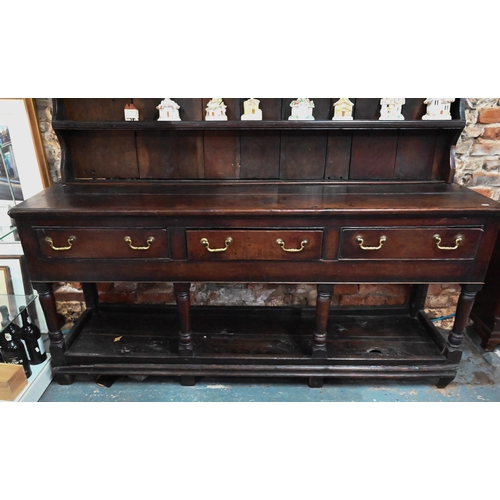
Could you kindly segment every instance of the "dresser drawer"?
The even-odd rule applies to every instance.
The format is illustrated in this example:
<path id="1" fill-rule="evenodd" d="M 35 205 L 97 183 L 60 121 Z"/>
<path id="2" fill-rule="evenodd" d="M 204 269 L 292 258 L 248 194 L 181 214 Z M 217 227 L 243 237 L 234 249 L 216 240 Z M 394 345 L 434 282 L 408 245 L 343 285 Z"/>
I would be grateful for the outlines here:
<path id="1" fill-rule="evenodd" d="M 456 228 L 430 227 L 423 228 L 417 227 L 415 228 L 351 228 L 342 230 L 340 246 L 340 259 L 375 259 L 416 260 L 423 259 L 427 260 L 440 259 L 475 259 L 479 242 L 484 230 L 477 228 Z"/>
<path id="2" fill-rule="evenodd" d="M 83 228 L 76 229 L 46 228 L 38 228 L 36 231 L 40 249 L 43 256 L 51 258 L 68 258 L 95 259 L 118 258 L 130 259 L 139 258 L 169 258 L 167 232 L 163 229 L 105 229 Z"/>
<path id="3" fill-rule="evenodd" d="M 187 230 L 188 259 L 193 260 L 284 260 L 300 261 L 317 260 L 321 259 L 323 232 L 319 230 L 203 230 Z"/>

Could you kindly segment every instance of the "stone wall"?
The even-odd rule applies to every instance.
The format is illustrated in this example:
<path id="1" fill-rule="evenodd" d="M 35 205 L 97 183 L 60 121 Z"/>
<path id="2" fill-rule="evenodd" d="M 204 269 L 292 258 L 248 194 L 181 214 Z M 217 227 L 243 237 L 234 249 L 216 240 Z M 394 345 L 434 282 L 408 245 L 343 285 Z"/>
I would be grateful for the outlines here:
<path id="1" fill-rule="evenodd" d="M 500 98 L 466 98 L 467 125 L 457 145 L 456 155 L 457 167 L 456 182 L 496 200 L 500 200 Z M 314 306 L 316 299 L 316 287 L 312 285 L 232 284 L 192 284 L 191 289 L 191 300 L 194 305 Z M 401 305 L 407 300 L 410 288 L 406 285 L 337 285 L 334 290 L 332 305 L 349 306 L 376 305 Z M 111 283 L 98 285 L 100 300 L 108 302 L 144 303 L 155 304 L 174 304 L 173 285 L 169 283 Z M 41 131 L 53 181 L 59 183 L 61 154 L 57 138 L 51 127 L 52 108 L 50 99 L 36 99 Z M 429 290 L 426 307 L 432 318 L 446 316 L 454 311 L 459 293 L 459 286 L 432 285 Z M 55 289 L 59 312 L 69 321 L 76 319 L 84 308 L 83 295 L 80 283 L 59 283 Z"/>
<path id="2" fill-rule="evenodd" d="M 500 98 L 466 98 L 467 107 L 466 111 L 467 125 L 456 148 L 457 169 L 456 182 L 468 187 L 496 200 L 500 200 Z"/>
<path id="3" fill-rule="evenodd" d="M 52 99 L 48 98 L 36 98 L 36 104 L 39 126 L 44 146 L 46 156 L 50 172 L 50 176 L 53 182 L 60 182 L 61 178 L 61 151 L 58 139 L 51 125 L 52 117 Z"/>

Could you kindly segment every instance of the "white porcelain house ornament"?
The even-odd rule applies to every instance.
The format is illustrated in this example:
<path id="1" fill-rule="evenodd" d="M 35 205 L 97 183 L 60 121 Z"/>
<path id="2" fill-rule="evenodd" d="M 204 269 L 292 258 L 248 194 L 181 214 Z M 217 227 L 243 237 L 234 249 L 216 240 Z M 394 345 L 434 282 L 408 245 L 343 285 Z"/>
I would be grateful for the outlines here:
<path id="1" fill-rule="evenodd" d="M 206 121 L 227 121 L 228 119 L 226 113 L 227 106 L 224 103 L 222 98 L 212 98 L 208 103 L 206 109 L 206 115 L 205 117 Z"/>
<path id="2" fill-rule="evenodd" d="M 244 113 L 241 117 L 241 120 L 262 120 L 262 112 L 259 108 L 260 100 L 253 98 L 251 98 L 243 102 L 244 109 Z"/>
<path id="3" fill-rule="evenodd" d="M 452 119 L 450 111 L 451 103 L 455 101 L 455 98 L 427 98 L 424 102 L 427 106 L 427 110 L 426 114 L 422 118 L 422 120 L 450 120 Z"/>
<path id="4" fill-rule="evenodd" d="M 402 113 L 402 107 L 405 103 L 405 98 L 382 98 L 380 102 L 381 108 L 381 114 L 379 120 L 403 120 L 405 119 Z"/>
<path id="5" fill-rule="evenodd" d="M 179 113 L 180 106 L 169 98 L 164 98 L 161 102 L 156 108 L 159 110 L 160 114 L 158 121 L 181 121 Z"/>
<path id="6" fill-rule="evenodd" d="M 347 98 L 341 98 L 336 102 L 334 104 L 334 114 L 331 120 L 354 120 L 352 115 L 353 111 L 354 103 Z"/>
<path id="7" fill-rule="evenodd" d="M 298 98 L 291 102 L 290 106 L 292 109 L 291 115 L 288 120 L 315 120 L 313 114 L 313 110 L 315 106 L 313 101 L 307 98 Z"/>
<path id="8" fill-rule="evenodd" d="M 139 113 L 138 109 L 133 105 L 135 104 L 126 104 L 124 110 L 124 117 L 125 121 L 139 121 Z"/>

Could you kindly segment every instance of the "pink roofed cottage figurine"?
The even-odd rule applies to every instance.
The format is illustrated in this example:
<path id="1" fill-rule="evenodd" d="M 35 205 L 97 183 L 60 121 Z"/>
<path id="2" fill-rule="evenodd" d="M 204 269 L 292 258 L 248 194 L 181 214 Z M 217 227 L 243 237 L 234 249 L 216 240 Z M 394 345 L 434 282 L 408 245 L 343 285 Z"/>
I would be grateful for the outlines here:
<path id="1" fill-rule="evenodd" d="M 161 101 L 161 103 L 155 108 L 159 110 L 160 114 L 158 121 L 181 121 L 179 114 L 180 106 L 169 98 L 166 98 Z"/>
<path id="2" fill-rule="evenodd" d="M 292 109 L 292 113 L 288 120 L 315 120 L 313 114 L 313 110 L 315 106 L 313 101 L 307 98 L 298 98 L 291 102 L 290 106 Z"/>
<path id="3" fill-rule="evenodd" d="M 126 104 L 124 110 L 124 117 L 125 121 L 139 121 L 139 113 L 138 109 L 133 105 L 135 104 Z"/>

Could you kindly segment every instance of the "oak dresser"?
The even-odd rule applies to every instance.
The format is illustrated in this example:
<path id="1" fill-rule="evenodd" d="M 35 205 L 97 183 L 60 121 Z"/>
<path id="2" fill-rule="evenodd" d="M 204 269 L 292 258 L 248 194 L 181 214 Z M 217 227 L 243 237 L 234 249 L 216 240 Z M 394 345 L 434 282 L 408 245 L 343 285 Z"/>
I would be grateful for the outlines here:
<path id="1" fill-rule="evenodd" d="M 458 370 L 464 329 L 477 293 L 482 286 L 498 232 L 500 204 L 454 183 L 454 147 L 465 125 L 463 98 L 454 100 L 451 120 L 424 121 L 424 98 L 405 99 L 404 121 L 380 121 L 380 99 L 352 99 L 355 111 L 353 121 L 332 121 L 334 98 L 313 98 L 315 121 L 289 121 L 291 98 L 261 99 L 263 121 L 240 121 L 244 99 L 225 99 L 229 121 L 204 121 L 205 99 L 173 98 L 180 106 L 182 122 L 157 121 L 159 99 L 55 99 L 53 126 L 61 142 L 63 181 L 10 210 L 17 225 L 34 287 L 38 290 L 49 326 L 54 374 L 61 383 L 70 383 L 76 374 L 154 375 L 177 376 L 183 385 L 194 385 L 196 377 L 304 377 L 312 387 L 321 387 L 325 378 L 434 379 L 440 388 L 452 382 Z M 191 283 L 305 283 L 318 285 L 316 307 L 304 308 L 243 307 L 193 307 L 190 302 Z M 95 282 L 174 282 L 177 307 L 99 303 Z M 390 307 L 330 307 L 335 284 L 410 284 L 412 290 L 406 305 Z M 453 330 L 445 335 L 436 329 L 423 310 L 429 283 L 457 283 L 462 287 Z M 83 282 L 87 309 L 68 335 L 61 334 L 51 284 L 63 281 Z M 133 103 L 139 111 L 140 122 L 123 121 L 124 106 Z"/>

